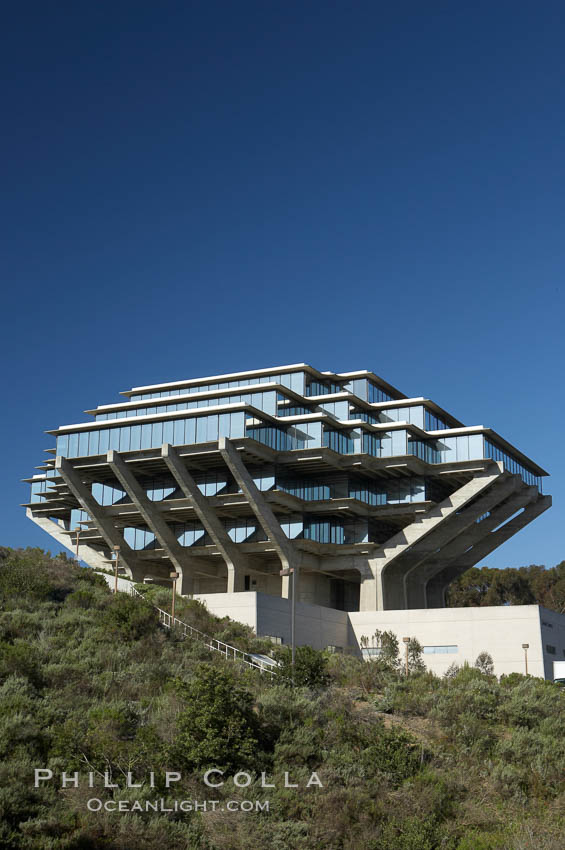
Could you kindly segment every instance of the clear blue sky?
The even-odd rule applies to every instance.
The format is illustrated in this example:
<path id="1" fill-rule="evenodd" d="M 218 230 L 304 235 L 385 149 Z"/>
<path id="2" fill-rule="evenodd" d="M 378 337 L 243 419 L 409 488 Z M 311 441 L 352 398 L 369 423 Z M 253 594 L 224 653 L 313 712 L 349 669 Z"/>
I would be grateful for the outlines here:
<path id="1" fill-rule="evenodd" d="M 554 494 L 554 507 L 487 560 L 490 565 L 554 564 L 564 559 L 563 379 L 565 138 L 565 6 L 560 2 L 397 3 L 371 2 L 120 2 L 116 3 L 34 2 L 5 6 L 2 23 L 2 228 L 3 485 L 0 494 L 0 544 L 53 546 L 52 540 L 24 518 L 28 487 L 21 483 L 53 442 L 43 429 L 85 419 L 83 409 L 117 400 L 118 391 L 140 384 L 303 361 L 325 370 L 372 369 L 410 395 L 431 397 L 468 424 L 490 425 L 552 473 L 545 491 Z"/>

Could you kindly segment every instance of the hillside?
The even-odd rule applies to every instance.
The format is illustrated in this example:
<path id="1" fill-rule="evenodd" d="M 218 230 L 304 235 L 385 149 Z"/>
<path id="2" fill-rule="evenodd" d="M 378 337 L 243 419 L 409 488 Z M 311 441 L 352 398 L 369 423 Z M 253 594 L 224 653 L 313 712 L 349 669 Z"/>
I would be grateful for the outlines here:
<path id="1" fill-rule="evenodd" d="M 538 679 L 515 674 L 501 679 L 475 668 L 454 669 L 443 680 L 420 671 L 416 652 L 409 676 L 405 676 L 394 649 L 370 663 L 344 656 L 300 650 L 294 686 L 280 676 L 276 683 L 160 626 L 153 606 L 120 593 L 115 599 L 101 578 L 63 557 L 53 558 L 37 549 L 0 552 L 0 847 L 39 850 L 106 848 L 110 850 L 237 850 L 360 850 L 562 850 L 565 823 L 565 690 Z M 243 625 L 211 616 L 198 602 L 179 600 L 179 616 L 199 629 L 250 651 L 271 649 Z M 203 776 L 210 767 L 224 771 L 225 785 L 207 788 Z M 153 588 L 147 596 L 164 607 L 170 603 L 168 592 Z M 54 779 L 34 785 L 34 769 L 51 769 Z M 178 801 L 200 801 L 199 811 L 180 811 Z M 133 782 L 146 782 L 142 788 L 125 788 L 128 772 Z M 166 771 L 183 774 L 166 788 Z M 124 811 L 104 811 L 104 803 L 116 807 L 121 800 Z M 101 811 L 88 810 L 92 800 L 100 801 Z M 250 801 L 253 811 L 241 811 L 241 801 Z M 71 780 L 61 789 L 63 770 Z M 78 788 L 71 779 L 79 771 Z"/>

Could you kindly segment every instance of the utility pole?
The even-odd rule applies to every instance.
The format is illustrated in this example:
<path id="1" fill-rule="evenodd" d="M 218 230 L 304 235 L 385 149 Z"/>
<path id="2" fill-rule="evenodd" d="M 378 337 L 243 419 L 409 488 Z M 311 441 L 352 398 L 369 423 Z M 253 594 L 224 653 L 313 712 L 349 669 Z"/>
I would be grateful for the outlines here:
<path id="1" fill-rule="evenodd" d="M 524 649 L 525 659 L 525 674 L 528 675 L 528 657 L 527 652 L 529 648 L 529 644 L 528 643 L 524 643 L 523 642 L 522 647 Z"/>
<path id="2" fill-rule="evenodd" d="M 176 587 L 176 582 L 180 575 L 178 572 L 171 572 L 170 577 L 172 580 L 172 595 L 171 618 L 171 630 L 174 625 L 175 615 L 175 609 Z"/>
<path id="3" fill-rule="evenodd" d="M 76 533 L 76 544 L 75 559 L 78 565 L 79 563 L 79 546 L 80 534 L 82 530 L 81 526 L 89 524 L 80 520 L 74 530 Z"/>
<path id="4" fill-rule="evenodd" d="M 295 662 L 295 621 L 296 603 L 295 568 L 288 568 L 280 571 L 281 576 L 292 576 L 292 589 L 291 612 L 291 663 L 293 672 L 294 672 Z"/>
<path id="5" fill-rule="evenodd" d="M 411 639 L 410 637 L 403 637 L 403 641 L 405 645 L 405 671 L 407 677 L 409 673 L 409 646 Z"/>
<path id="6" fill-rule="evenodd" d="M 114 563 L 115 573 L 114 591 L 117 595 L 118 589 L 118 569 L 119 557 L 120 547 L 121 546 L 117 545 L 113 547 L 115 554 L 115 561 Z"/>

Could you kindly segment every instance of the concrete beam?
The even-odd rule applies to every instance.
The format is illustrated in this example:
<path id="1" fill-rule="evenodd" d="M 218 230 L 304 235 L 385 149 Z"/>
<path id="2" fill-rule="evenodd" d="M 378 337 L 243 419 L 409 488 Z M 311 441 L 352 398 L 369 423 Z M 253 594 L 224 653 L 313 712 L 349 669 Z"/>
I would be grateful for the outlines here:
<path id="1" fill-rule="evenodd" d="M 76 541 L 76 535 L 71 535 L 61 527 L 58 523 L 46 516 L 35 516 L 31 508 L 26 508 L 26 516 L 39 526 L 43 530 L 56 540 L 58 544 L 69 550 L 75 558 L 76 554 L 76 544 L 72 541 Z M 94 569 L 100 569 L 107 570 L 110 564 L 109 558 L 100 551 L 84 542 L 84 531 L 79 536 L 79 548 L 78 552 L 79 560 L 87 564 Z"/>
<path id="2" fill-rule="evenodd" d="M 219 446 L 222 456 L 240 488 L 245 495 L 253 512 L 279 557 L 285 569 L 294 567 L 297 556 L 274 513 L 243 463 L 239 452 L 233 445 L 230 440 L 224 437 L 220 437 Z"/>
<path id="3" fill-rule="evenodd" d="M 163 549 L 167 555 L 173 567 L 182 574 L 181 585 L 181 593 L 190 595 L 193 591 L 192 584 L 192 568 L 190 556 L 181 546 L 172 530 L 147 495 L 145 491 L 119 453 L 111 449 L 107 454 L 107 462 L 122 486 L 128 494 L 144 521 L 154 534 Z"/>
<path id="4" fill-rule="evenodd" d="M 169 444 L 164 444 L 161 450 L 162 456 L 168 468 L 182 491 L 191 504 L 196 514 L 221 554 L 226 564 L 228 572 L 228 581 L 227 592 L 244 591 L 244 570 L 248 568 L 247 558 L 231 539 L 223 524 L 208 500 L 202 493 L 174 447 Z"/>
<path id="5" fill-rule="evenodd" d="M 430 569 L 430 556 L 432 561 L 443 560 L 445 566 L 450 550 L 456 555 L 461 553 L 463 533 L 471 526 L 476 525 L 477 519 L 511 496 L 523 483 L 519 475 L 501 475 L 487 491 L 484 495 L 465 507 L 462 511 L 446 519 L 445 524 L 438 527 L 436 535 L 432 534 L 425 538 L 422 545 L 414 547 L 408 554 L 409 565 L 405 569 L 403 577 L 406 607 L 411 608 L 425 607 L 425 581 L 434 573 Z M 435 556 L 439 548 L 439 556 Z"/>
<path id="6" fill-rule="evenodd" d="M 426 599 L 426 586 L 431 579 L 443 570 L 460 560 L 470 548 L 481 541 L 492 531 L 515 514 L 519 510 L 538 498 L 539 494 L 537 487 L 523 485 L 516 494 L 507 499 L 490 511 L 490 515 L 480 522 L 475 522 L 465 531 L 445 547 L 437 555 L 425 561 L 411 583 L 411 603 L 409 607 L 428 607 Z"/>
<path id="7" fill-rule="evenodd" d="M 377 550 L 374 557 L 377 561 L 382 583 L 383 605 L 385 609 L 402 609 L 406 607 L 405 589 L 403 580 L 405 568 L 402 564 L 402 557 L 410 550 L 414 552 L 416 545 L 420 546 L 422 540 L 429 537 L 433 531 L 436 541 L 431 551 L 446 542 L 448 525 L 445 520 L 453 519 L 474 499 L 490 488 L 504 472 L 502 465 L 493 463 L 489 472 L 481 473 L 459 488 L 447 498 L 432 508 L 391 538 Z"/>
<path id="8" fill-rule="evenodd" d="M 143 581 L 143 568 L 135 553 L 127 543 L 121 533 L 114 525 L 110 518 L 105 515 L 104 510 L 98 503 L 92 494 L 90 489 L 83 481 L 68 459 L 57 455 L 55 462 L 55 467 L 65 482 L 70 491 L 82 508 L 96 524 L 101 535 L 111 551 L 116 546 L 120 546 L 120 562 L 129 572 L 132 578 L 137 581 Z"/>
<path id="9" fill-rule="evenodd" d="M 455 563 L 447 567 L 436 575 L 428 582 L 426 590 L 429 607 L 443 607 L 445 598 L 445 592 L 450 583 L 476 564 L 509 539 L 550 507 L 552 503 L 551 496 L 544 496 L 540 494 L 537 500 L 527 505 L 520 514 L 485 536 Z"/>
<path id="10" fill-rule="evenodd" d="M 281 593 L 284 598 L 291 598 L 291 585 L 294 584 L 297 599 L 299 599 L 299 576 L 300 556 L 293 548 L 287 537 L 282 530 L 279 522 L 245 466 L 239 452 L 227 437 L 220 437 L 218 443 L 220 451 L 224 460 L 242 491 L 245 495 L 252 510 L 280 559 L 283 569 L 294 569 L 294 579 L 292 583 L 289 577 L 282 577 Z"/>

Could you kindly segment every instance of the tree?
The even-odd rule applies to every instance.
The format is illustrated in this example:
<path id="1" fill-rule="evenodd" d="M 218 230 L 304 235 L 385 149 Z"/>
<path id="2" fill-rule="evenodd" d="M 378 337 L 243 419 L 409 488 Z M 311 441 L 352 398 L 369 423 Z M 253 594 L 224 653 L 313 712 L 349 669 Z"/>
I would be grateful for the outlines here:
<path id="1" fill-rule="evenodd" d="M 327 671 L 327 657 L 321 652 L 315 650 L 309 646 L 300 646 L 295 649 L 295 663 L 293 669 L 292 662 L 292 654 L 290 648 L 285 647 L 277 651 L 275 657 L 279 664 L 278 676 L 284 681 L 297 687 L 303 687 L 318 688 L 327 686 L 329 682 L 329 675 Z"/>
<path id="2" fill-rule="evenodd" d="M 424 672 L 426 668 L 423 659 L 423 647 L 415 637 L 411 637 L 408 646 L 408 673 L 417 673 Z"/>
<path id="3" fill-rule="evenodd" d="M 184 705 L 178 717 L 176 738 L 171 748 L 171 758 L 174 765 L 192 770 L 215 767 L 226 772 L 235 772 L 256 767 L 260 733 L 259 719 L 253 709 L 253 695 L 237 684 L 233 674 L 207 664 L 201 664 L 190 681 L 175 679 L 174 688 Z"/>
<path id="4" fill-rule="evenodd" d="M 474 666 L 486 675 L 494 675 L 494 663 L 491 655 L 487 652 L 483 651 L 478 656 L 475 662 Z"/>
<path id="5" fill-rule="evenodd" d="M 538 604 L 561 613 L 565 612 L 565 560 L 550 569 L 537 565 L 498 570 L 487 567 L 471 568 L 449 586 L 447 594 L 447 605 L 453 607 L 496 605 Z"/>
<path id="6" fill-rule="evenodd" d="M 103 620 L 103 626 L 108 632 L 113 633 L 125 640 L 137 640 L 143 636 L 155 630 L 158 624 L 158 615 L 156 610 L 142 600 L 123 594 L 118 594 L 111 600 Z"/>
<path id="7" fill-rule="evenodd" d="M 394 671 L 398 669 L 399 665 L 399 642 L 397 636 L 391 631 L 383 631 L 376 629 L 374 636 L 377 648 L 380 650 L 376 658 L 377 663 L 383 668 L 387 670 Z"/>

